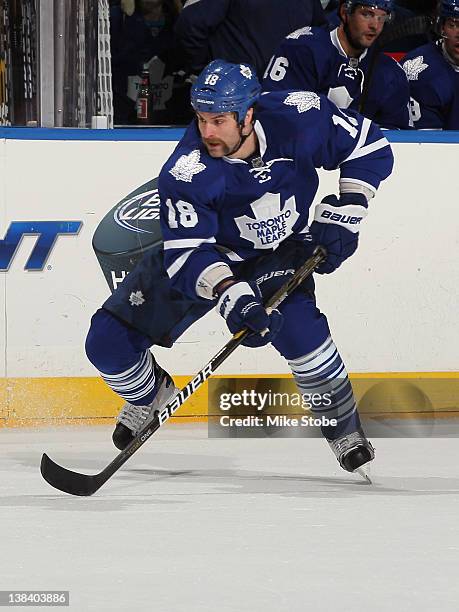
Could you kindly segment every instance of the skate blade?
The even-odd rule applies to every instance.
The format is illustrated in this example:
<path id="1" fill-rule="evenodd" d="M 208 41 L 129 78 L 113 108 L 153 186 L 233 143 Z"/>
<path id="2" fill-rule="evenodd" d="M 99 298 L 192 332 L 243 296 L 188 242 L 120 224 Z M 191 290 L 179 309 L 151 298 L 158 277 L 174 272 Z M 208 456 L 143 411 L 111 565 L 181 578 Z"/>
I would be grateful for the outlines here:
<path id="1" fill-rule="evenodd" d="M 355 473 L 359 475 L 369 484 L 373 484 L 369 474 L 368 467 L 367 469 L 365 465 L 354 470 L 354 474 Z"/>

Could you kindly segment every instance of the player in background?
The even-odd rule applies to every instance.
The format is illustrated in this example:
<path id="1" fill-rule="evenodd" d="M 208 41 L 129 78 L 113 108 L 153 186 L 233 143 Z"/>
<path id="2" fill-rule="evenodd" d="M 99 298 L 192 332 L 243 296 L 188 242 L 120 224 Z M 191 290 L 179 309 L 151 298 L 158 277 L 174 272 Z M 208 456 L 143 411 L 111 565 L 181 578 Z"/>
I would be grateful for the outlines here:
<path id="1" fill-rule="evenodd" d="M 321 28 L 303 28 L 289 34 L 269 63 L 263 79 L 263 90 L 268 91 L 298 89 L 308 90 L 325 95 L 340 108 L 358 110 L 385 129 L 406 129 L 410 127 L 409 103 L 409 88 L 407 80 L 399 64 L 393 59 L 378 51 L 374 45 L 381 33 L 386 22 L 391 20 L 393 9 L 393 0 L 341 0 L 339 8 L 340 26 L 329 32 Z M 363 110 L 360 108 L 364 98 Z"/>
<path id="2" fill-rule="evenodd" d="M 321 429 L 344 470 L 352 471 L 374 459 L 374 450 L 362 431 L 352 389 L 344 364 L 331 337 L 327 319 L 316 306 L 312 278 L 269 315 L 262 305 L 263 297 L 271 294 L 322 244 L 329 254 L 316 272 L 333 273 L 357 248 L 360 225 L 367 213 L 369 202 L 381 183 L 392 172 L 393 158 L 390 146 L 377 126 L 354 112 L 344 113 L 326 98 L 311 92 L 275 92 L 260 96 L 261 88 L 252 66 L 215 60 L 206 67 L 193 86 L 191 98 L 196 117 L 159 174 L 160 214 L 165 256 L 147 253 L 93 317 L 86 343 L 87 355 L 108 385 L 126 400 L 113 435 L 115 445 L 122 450 L 176 391 L 170 376 L 155 361 L 148 348 L 154 344 L 171 347 L 187 327 L 215 307 L 233 334 L 246 326 L 253 332 L 244 343 L 257 348 L 270 343 L 288 362 L 300 392 L 328 395 L 322 406 L 314 408 L 316 415 L 338 420 L 336 424 Z M 308 228 L 308 215 L 318 187 L 317 168 L 340 169 L 339 194 L 327 196 L 315 209 L 314 220 Z"/>
<path id="3" fill-rule="evenodd" d="M 412 51 L 404 57 L 403 66 L 409 81 L 411 97 L 411 111 L 414 127 L 418 129 L 434 129 L 459 130 L 459 0 L 443 0 L 439 3 L 437 18 L 438 31 L 441 37 L 438 41 L 426 44 Z"/>
<path id="4" fill-rule="evenodd" d="M 183 49 L 188 71 L 197 76 L 211 60 L 218 58 L 237 63 L 248 62 L 255 67 L 257 74 L 261 78 L 269 59 L 285 36 L 291 31 L 306 25 L 326 26 L 327 22 L 320 0 L 188 0 L 185 4 L 175 27 L 176 37 Z"/>

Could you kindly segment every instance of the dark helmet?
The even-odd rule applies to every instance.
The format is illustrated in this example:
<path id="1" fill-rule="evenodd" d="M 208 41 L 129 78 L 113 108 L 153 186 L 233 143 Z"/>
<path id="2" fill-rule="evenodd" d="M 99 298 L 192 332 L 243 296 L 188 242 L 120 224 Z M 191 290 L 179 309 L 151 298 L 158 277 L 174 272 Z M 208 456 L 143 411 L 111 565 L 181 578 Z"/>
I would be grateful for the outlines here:
<path id="1" fill-rule="evenodd" d="M 440 0 L 438 8 L 438 17 L 443 20 L 449 18 L 459 18 L 459 0 Z"/>
<path id="2" fill-rule="evenodd" d="M 248 64 L 234 64 L 218 59 L 213 61 L 200 73 L 191 90 L 191 104 L 195 111 L 216 113 L 225 112 L 235 112 L 239 123 L 243 122 L 249 108 L 257 102 L 261 92 L 261 87 L 253 67 Z"/>
<path id="3" fill-rule="evenodd" d="M 394 0 L 341 0 L 340 4 L 345 4 L 346 12 L 350 14 L 354 10 L 355 6 L 359 5 L 366 6 L 370 8 L 379 9 L 386 11 L 391 18 L 394 10 Z"/>

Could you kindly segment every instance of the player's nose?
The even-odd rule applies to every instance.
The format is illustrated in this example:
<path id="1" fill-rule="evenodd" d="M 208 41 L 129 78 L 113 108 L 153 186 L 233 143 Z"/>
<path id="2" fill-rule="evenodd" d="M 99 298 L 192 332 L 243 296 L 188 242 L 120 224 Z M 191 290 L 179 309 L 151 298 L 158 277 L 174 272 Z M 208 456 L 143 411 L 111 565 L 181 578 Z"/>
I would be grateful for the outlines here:
<path id="1" fill-rule="evenodd" d="M 214 126 L 210 124 L 207 123 L 201 126 L 201 134 L 203 138 L 207 139 L 213 137 L 215 134 Z"/>

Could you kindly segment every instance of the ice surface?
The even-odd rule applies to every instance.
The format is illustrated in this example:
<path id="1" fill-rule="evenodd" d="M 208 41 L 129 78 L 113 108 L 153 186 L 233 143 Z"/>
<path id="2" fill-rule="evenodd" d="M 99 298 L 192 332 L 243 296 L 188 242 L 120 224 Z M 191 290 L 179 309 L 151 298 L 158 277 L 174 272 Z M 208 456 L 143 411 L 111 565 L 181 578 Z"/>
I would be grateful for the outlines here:
<path id="1" fill-rule="evenodd" d="M 70 610 L 82 611 L 237 612 L 356 611 L 459 611 L 458 563 L 459 559 L 459 441 L 455 439 L 374 439 L 377 455 L 371 471 L 374 486 L 341 470 L 322 439 L 209 439 L 204 425 L 166 425 L 92 498 L 77 498 L 53 490 L 39 475 L 39 463 L 43 450 L 64 466 L 89 473 L 99 472 L 116 454 L 106 427 L 41 430 L 0 430 L 0 553 L 1 589 L 70 590 Z"/>

